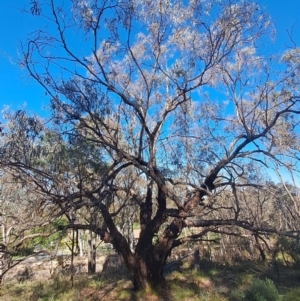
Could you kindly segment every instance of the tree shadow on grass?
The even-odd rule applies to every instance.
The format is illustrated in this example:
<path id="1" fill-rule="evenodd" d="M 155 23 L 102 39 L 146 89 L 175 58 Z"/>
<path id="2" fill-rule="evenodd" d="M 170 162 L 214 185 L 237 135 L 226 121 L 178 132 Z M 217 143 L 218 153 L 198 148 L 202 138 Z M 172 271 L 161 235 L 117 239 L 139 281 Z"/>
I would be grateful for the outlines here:
<path id="1" fill-rule="evenodd" d="M 193 300 L 191 299 L 200 300 L 223 300 L 224 297 L 227 298 L 232 290 L 236 287 L 239 280 L 237 276 L 237 273 L 228 266 L 220 263 L 213 262 L 204 258 L 200 258 L 199 252 L 196 251 L 184 260 L 176 262 L 177 267 L 171 271 L 167 271 L 167 282 L 170 287 L 169 290 L 169 300 Z"/>
<path id="2" fill-rule="evenodd" d="M 119 255 L 115 254 L 110 254 L 112 255 L 108 255 L 103 265 L 103 271 L 97 275 L 101 277 L 101 276 L 108 280 L 113 280 L 130 279 L 131 276 L 125 265 L 122 261 Z"/>
<path id="3" fill-rule="evenodd" d="M 245 261 L 231 266 L 216 263 L 204 259 L 200 260 L 195 256 L 191 256 L 188 260 L 180 262 L 176 268 L 166 274 L 166 281 L 160 287 L 146 290 L 143 292 L 135 292 L 128 272 L 119 258 L 115 255 L 110 257 L 104 266 L 103 272 L 91 277 L 87 275 L 75 277 L 73 289 L 71 285 L 70 277 L 60 276 L 44 282 L 31 282 L 27 281 L 15 285 L 14 289 L 10 288 L 9 295 L 13 298 L 7 300 L 29 300 L 33 301 L 42 300 L 81 300 L 92 301 L 107 300 L 112 301 L 116 300 L 125 301 L 159 301 L 212 300 L 216 301 L 231 298 L 231 291 L 240 292 L 247 288 L 254 278 L 272 278 L 273 273 L 270 266 L 261 262 L 255 262 Z M 289 293 L 296 295 L 298 291 L 295 290 L 298 286 L 300 278 L 300 273 L 298 269 L 290 267 L 280 266 L 279 269 L 280 274 L 279 282 L 273 280 L 278 288 L 280 293 L 284 295 Z M 235 298 L 234 300 L 242 300 Z"/>
<path id="4" fill-rule="evenodd" d="M 201 262 L 201 268 L 205 268 L 207 272 L 206 277 L 196 271 L 199 266 L 199 254 L 196 253 L 195 255 L 190 257 L 186 266 L 186 262 L 176 260 L 168 266 L 164 271 L 167 280 L 157 288 L 146 289 L 144 292 L 135 292 L 131 283 L 124 289 L 115 289 L 118 290 L 116 300 L 145 301 L 149 300 L 154 301 L 165 301 L 188 300 L 186 299 L 196 300 L 205 291 L 210 289 L 211 285 L 209 273 L 212 267 L 212 263 L 204 261 Z M 107 258 L 103 266 L 103 271 L 96 276 L 103 280 L 109 284 L 105 290 L 103 298 L 98 300 L 104 300 L 124 279 L 129 283 L 132 279 L 130 274 L 121 260 L 118 255 L 114 254 L 107 257 Z M 191 271 L 195 274 L 190 278 Z M 113 282 L 115 286 L 110 285 Z"/>

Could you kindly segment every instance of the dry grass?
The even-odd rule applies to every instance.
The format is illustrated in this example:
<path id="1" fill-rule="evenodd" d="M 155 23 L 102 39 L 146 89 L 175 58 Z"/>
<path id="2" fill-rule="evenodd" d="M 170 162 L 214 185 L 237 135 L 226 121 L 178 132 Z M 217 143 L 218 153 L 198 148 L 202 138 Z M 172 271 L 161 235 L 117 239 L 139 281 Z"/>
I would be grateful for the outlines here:
<path id="1" fill-rule="evenodd" d="M 85 274 L 77 275 L 74 279 L 74 286 L 72 287 L 69 276 L 57 275 L 53 279 L 34 281 L 27 280 L 23 282 L 4 285 L 1 292 L 0 301 L 97 301 L 101 300 L 114 301 L 183 301 L 196 300 L 227 301 L 238 300 L 241 291 L 245 290 L 254 278 L 260 277 L 262 278 L 267 277 L 272 278 L 282 296 L 282 300 L 298 300 L 300 275 L 299 270 L 281 266 L 279 275 L 275 274 L 273 270 L 267 265 L 251 262 L 244 263 L 234 266 L 224 266 L 202 261 L 197 263 L 186 261 L 174 271 L 170 273 L 166 276 L 166 281 L 159 289 L 148 289 L 142 292 L 134 292 L 130 278 L 125 269 L 119 265 L 115 257 L 112 257 L 111 264 L 108 264 L 103 272 L 91 277 Z"/>

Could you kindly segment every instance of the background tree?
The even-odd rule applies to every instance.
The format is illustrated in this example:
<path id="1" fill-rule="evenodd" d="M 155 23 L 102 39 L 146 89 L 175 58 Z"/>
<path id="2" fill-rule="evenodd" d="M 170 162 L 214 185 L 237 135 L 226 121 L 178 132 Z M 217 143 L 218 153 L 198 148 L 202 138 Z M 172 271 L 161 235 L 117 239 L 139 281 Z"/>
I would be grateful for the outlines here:
<path id="1" fill-rule="evenodd" d="M 6 147 L 4 154 L 7 165 L 28 176 L 28 183 L 35 183 L 37 191 L 45 195 L 64 213 L 69 216 L 70 227 L 89 228 L 113 245 L 132 274 L 136 289 L 160 283 L 163 277 L 163 267 L 172 249 L 191 240 L 200 240 L 210 231 L 239 235 L 239 228 L 261 236 L 270 233 L 279 233 L 295 237 L 300 229 L 289 229 L 263 223 L 261 205 L 270 202 L 265 196 L 265 180 L 257 176 L 257 168 L 267 168 L 273 164 L 282 165 L 286 154 L 295 159 L 299 151 L 292 151 L 291 146 L 299 145 L 299 124 L 297 116 L 300 112 L 299 85 L 299 49 L 290 49 L 280 58 L 267 54 L 264 47 L 272 30 L 268 16 L 258 5 L 250 1 L 132 1 L 74 1 L 61 3 L 51 0 L 43 3 L 42 16 L 46 17 L 49 27 L 35 32 L 22 44 L 23 56 L 20 63 L 45 90 L 51 101 L 53 125 L 48 129 L 36 130 L 35 121 L 27 117 L 27 139 L 21 140 L 12 132 L 9 137 L 29 149 L 22 156 L 14 157 L 14 150 Z M 46 156 L 56 156 L 47 169 L 37 162 L 34 155 L 23 165 L 29 154 L 34 154 L 41 141 L 34 143 L 42 130 L 52 131 L 62 149 L 67 141 L 69 150 L 74 149 L 74 165 L 79 159 L 88 162 L 82 177 L 81 170 L 67 172 L 70 162 L 52 145 Z M 139 205 L 141 232 L 135 250 L 131 251 L 129 242 L 116 226 L 117 217 L 126 207 Z M 84 206 L 97 208 L 103 219 L 102 226 L 76 224 L 76 210 Z M 247 189 L 256 193 L 257 211 L 244 200 Z M 76 158 L 76 140 L 87 146 L 86 155 Z M 199 227 L 199 232 L 181 237 L 182 230 L 188 227 Z M 125 174 L 133 175 L 125 182 Z M 97 152 L 89 157 L 90 149 Z M 81 41 L 79 48 L 74 41 Z"/>
<path id="2" fill-rule="evenodd" d="M 0 225 L 1 229 L 0 238 L 0 275 L 1 283 L 6 273 L 12 268 L 29 257 L 39 253 L 45 250 L 50 241 L 55 241 L 58 236 L 54 235 L 59 232 L 58 225 L 62 225 L 58 219 L 55 223 L 51 223 L 51 206 L 45 206 L 43 196 L 38 195 L 34 192 L 29 190 L 29 185 L 24 185 L 23 181 L 8 173 L 2 172 L 0 182 Z M 34 250 L 37 245 L 41 246 L 39 250 Z"/>

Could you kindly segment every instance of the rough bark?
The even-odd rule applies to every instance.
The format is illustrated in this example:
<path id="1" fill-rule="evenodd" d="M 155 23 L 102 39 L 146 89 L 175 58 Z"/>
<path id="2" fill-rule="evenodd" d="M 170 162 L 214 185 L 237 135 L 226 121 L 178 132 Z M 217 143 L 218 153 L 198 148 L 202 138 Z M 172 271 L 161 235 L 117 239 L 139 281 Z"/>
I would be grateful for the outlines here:
<path id="1" fill-rule="evenodd" d="M 144 227 L 143 231 L 141 231 L 139 241 L 136 248 L 135 257 L 135 265 L 133 271 L 133 281 L 135 289 L 139 290 L 149 286 L 154 287 L 162 283 L 164 280 L 163 268 L 170 253 L 173 247 L 173 243 L 180 233 L 182 229 L 182 223 L 180 219 L 175 218 L 171 224 L 166 229 L 156 242 L 153 239 L 156 232 L 161 224 L 165 221 L 166 217 L 165 213 L 166 207 L 166 197 L 160 188 L 159 190 L 157 199 L 159 206 L 155 216 L 151 221 L 149 220 L 148 224 Z M 151 207 L 151 201 L 150 203 L 151 194 L 148 188 L 148 191 L 145 206 Z M 148 218 L 141 214 L 140 219 L 141 217 L 142 224 Z"/>

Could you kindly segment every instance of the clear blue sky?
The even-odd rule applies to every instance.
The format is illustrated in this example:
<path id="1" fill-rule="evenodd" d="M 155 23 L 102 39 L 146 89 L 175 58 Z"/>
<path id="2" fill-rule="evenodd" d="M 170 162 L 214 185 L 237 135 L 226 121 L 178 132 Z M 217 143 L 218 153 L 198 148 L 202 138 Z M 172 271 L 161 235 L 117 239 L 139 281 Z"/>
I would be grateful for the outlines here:
<path id="1" fill-rule="evenodd" d="M 17 64 L 18 53 L 18 49 L 20 41 L 25 38 L 27 34 L 36 29 L 43 26 L 42 18 L 28 16 L 17 9 L 25 6 L 30 7 L 30 0 L 3 0 L 1 4 L 0 17 L 0 33 L 1 31 L 0 41 L 0 112 L 4 105 L 10 105 L 12 109 L 16 110 L 22 108 L 25 103 L 26 108 L 31 111 L 37 111 L 40 115 L 46 106 L 48 100 L 43 91 L 36 83 L 26 77 L 26 72 L 21 70 Z M 275 44 L 270 47 L 277 53 L 285 49 L 285 45 L 292 46 L 287 34 L 287 30 L 291 30 L 294 25 L 293 38 L 300 48 L 300 0 L 259 0 L 257 1 L 261 6 L 266 7 L 274 22 L 277 32 Z"/>

